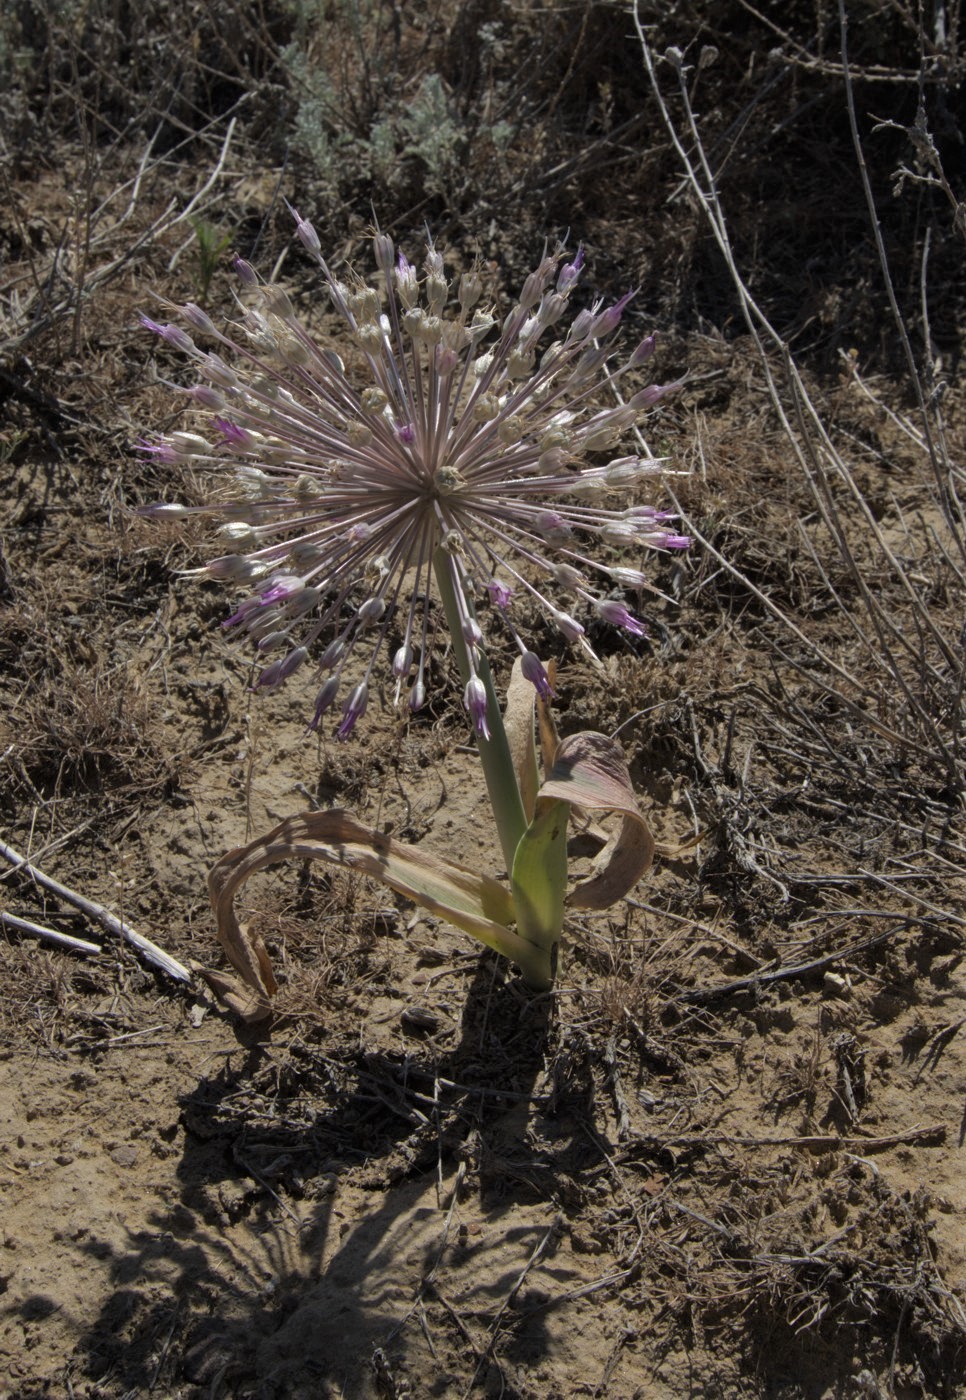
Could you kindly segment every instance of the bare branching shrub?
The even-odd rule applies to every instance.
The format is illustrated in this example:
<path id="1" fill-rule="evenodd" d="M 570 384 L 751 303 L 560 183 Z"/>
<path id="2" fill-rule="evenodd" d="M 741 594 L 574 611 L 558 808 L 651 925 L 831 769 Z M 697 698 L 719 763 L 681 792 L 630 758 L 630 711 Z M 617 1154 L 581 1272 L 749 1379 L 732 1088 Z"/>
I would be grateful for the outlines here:
<path id="1" fill-rule="evenodd" d="M 639 19 L 639 35 L 645 62 L 670 137 L 677 150 L 691 195 L 702 210 L 731 279 L 737 305 L 756 350 L 763 385 L 811 505 L 797 526 L 816 596 L 824 597 L 838 618 L 843 647 L 811 635 L 711 538 L 704 539 L 710 557 L 741 583 L 777 626 L 771 640 L 783 670 L 790 664 L 828 696 L 867 737 L 861 756 L 841 754 L 842 764 L 868 765 L 872 750 L 882 765 L 914 766 L 923 789 L 955 801 L 966 789 L 966 754 L 964 750 L 964 661 L 959 634 L 966 601 L 966 529 L 960 497 L 961 475 L 950 448 L 940 392 L 936 392 L 933 361 L 915 356 L 906 319 L 897 303 L 887 254 L 880 241 L 880 263 L 897 337 L 906 350 L 910 404 L 877 403 L 917 458 L 904 500 L 872 486 L 860 452 L 818 406 L 789 339 L 780 332 L 756 296 L 734 248 L 725 202 L 691 98 L 697 70 L 673 47 L 661 64 Z M 867 177 L 845 46 L 843 13 L 843 100 L 853 121 L 854 158 L 866 183 L 867 213 L 872 230 L 878 232 L 877 204 Z M 925 314 L 928 310 L 927 243 L 921 248 Z M 851 362 L 849 372 L 861 384 L 858 368 Z"/>

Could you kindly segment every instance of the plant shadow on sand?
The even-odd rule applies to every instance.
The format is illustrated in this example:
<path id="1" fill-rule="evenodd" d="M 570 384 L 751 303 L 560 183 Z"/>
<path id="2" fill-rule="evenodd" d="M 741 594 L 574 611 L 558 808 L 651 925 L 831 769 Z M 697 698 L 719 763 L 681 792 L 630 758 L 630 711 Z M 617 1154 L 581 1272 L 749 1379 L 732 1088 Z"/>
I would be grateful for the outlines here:
<path id="1" fill-rule="evenodd" d="M 540 1262 L 540 1282 L 563 1292 L 585 1280 L 553 1261 L 560 1235 L 553 1207 L 582 1167 L 601 1161 L 588 1109 L 593 1090 L 586 1063 L 555 1050 L 551 999 L 533 999 L 484 956 L 469 988 L 458 1045 L 443 1055 L 417 1039 L 406 1058 L 341 1048 L 333 1054 L 299 1043 L 287 1046 L 284 1069 L 267 1044 L 249 1045 L 239 1066 L 228 1066 L 182 1099 L 186 1146 L 178 1170 L 181 1200 L 155 1212 L 149 1229 L 130 1233 L 130 1250 L 112 1259 L 112 1292 L 89 1334 L 86 1373 L 147 1393 L 163 1379 L 266 1396 L 394 1394 L 391 1368 L 421 1369 L 423 1393 L 447 1394 L 470 1377 L 489 1394 L 488 1371 L 500 1391 L 502 1366 L 495 1344 L 506 1302 L 528 1308 L 527 1325 L 502 1339 L 500 1350 L 537 1367 L 548 1351 L 544 1315 L 550 1296 L 527 1280 L 528 1262 Z M 427 1307 L 445 1320 L 462 1354 L 457 1383 L 427 1322 Z M 139 1338 L 134 1347 L 120 1342 L 121 1329 Z M 461 1296 L 459 1308 L 443 1292 L 453 1285 Z"/>

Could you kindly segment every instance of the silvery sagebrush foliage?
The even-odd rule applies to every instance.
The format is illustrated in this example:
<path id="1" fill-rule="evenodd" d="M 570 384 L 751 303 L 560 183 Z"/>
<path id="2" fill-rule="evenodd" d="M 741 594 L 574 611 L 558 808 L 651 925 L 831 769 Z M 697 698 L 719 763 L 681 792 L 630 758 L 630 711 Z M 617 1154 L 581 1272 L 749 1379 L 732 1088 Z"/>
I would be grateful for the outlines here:
<path id="1" fill-rule="evenodd" d="M 255 684 L 271 690 L 307 664 L 318 674 L 313 729 L 345 690 L 337 736 L 346 738 L 364 713 L 381 655 L 413 711 L 424 705 L 435 626 L 429 600 L 433 569 L 446 569 L 471 663 L 463 699 L 477 733 L 487 738 L 487 692 L 478 674 L 483 637 L 475 605 L 486 594 L 520 651 L 524 673 L 543 695 L 551 693 L 546 671 L 521 636 L 517 616 L 540 608 L 568 642 L 593 655 L 577 613 L 592 613 L 633 635 L 644 635 L 644 626 L 613 593 L 649 586 L 641 570 L 596 560 L 594 548 L 678 550 L 689 546 L 665 511 L 626 498 L 663 467 L 663 460 L 607 453 L 673 385 L 644 387 L 614 407 L 599 407 L 600 390 L 648 362 L 655 346 L 649 334 L 614 368 L 614 339 L 631 294 L 606 307 L 598 299 L 558 331 L 584 264 L 582 250 L 568 262 L 562 249 L 543 255 L 502 324 L 481 303 L 484 283 L 476 269 L 449 283 L 440 251 L 429 241 L 421 274 L 384 233 L 373 236 L 377 276 L 371 284 L 337 277 L 326 263 L 313 225 L 297 216 L 298 237 L 320 269 L 331 303 L 347 327 L 347 363 L 306 331 L 279 285 L 262 285 L 250 264 L 236 258 L 243 311 L 237 329 L 224 332 L 194 303 L 179 309 L 185 326 L 218 349 L 202 349 L 185 328 L 142 318 L 144 325 L 194 362 L 200 381 L 183 392 L 210 419 L 208 432 L 175 431 L 141 445 L 166 463 L 186 463 L 214 480 L 214 500 L 203 506 L 157 503 L 143 513 L 163 520 L 203 513 L 220 519 L 224 551 L 197 573 L 250 590 L 223 626 L 247 633 L 262 657 L 276 653 Z"/>

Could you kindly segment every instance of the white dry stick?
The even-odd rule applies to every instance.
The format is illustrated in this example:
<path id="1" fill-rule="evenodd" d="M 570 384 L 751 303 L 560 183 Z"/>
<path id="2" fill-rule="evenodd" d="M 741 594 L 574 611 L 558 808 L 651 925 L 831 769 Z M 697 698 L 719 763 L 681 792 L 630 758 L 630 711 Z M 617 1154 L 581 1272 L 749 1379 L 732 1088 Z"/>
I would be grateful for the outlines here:
<path id="1" fill-rule="evenodd" d="M 67 935 L 2 911 L 0 911 L 0 928 L 8 927 L 31 934 L 62 947 L 75 951 L 86 953 L 90 952 L 97 953 L 102 951 L 100 945 L 73 936 Z"/>
<path id="2" fill-rule="evenodd" d="M 11 847 L 0 840 L 0 853 L 10 864 L 26 873 L 40 885 L 74 906 L 102 925 L 108 931 L 120 937 L 141 953 L 145 960 L 180 982 L 191 981 L 191 974 L 187 968 L 100 905 L 75 892 L 42 872 Z"/>

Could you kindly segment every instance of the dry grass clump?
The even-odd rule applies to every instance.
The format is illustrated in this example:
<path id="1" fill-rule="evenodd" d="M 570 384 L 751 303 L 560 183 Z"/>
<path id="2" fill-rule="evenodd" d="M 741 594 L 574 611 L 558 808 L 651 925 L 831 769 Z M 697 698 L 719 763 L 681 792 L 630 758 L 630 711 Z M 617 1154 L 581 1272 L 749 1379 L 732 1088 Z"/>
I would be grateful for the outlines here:
<path id="1" fill-rule="evenodd" d="M 160 738 L 152 703 L 135 679 L 128 675 L 67 667 L 57 677 L 45 677 L 39 686 L 31 687 L 14 713 L 19 756 L 29 777 L 45 795 L 108 791 L 145 796 L 164 788 L 176 776 Z"/>

